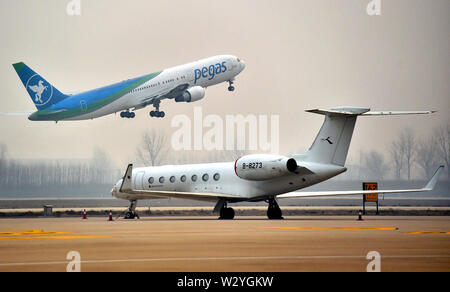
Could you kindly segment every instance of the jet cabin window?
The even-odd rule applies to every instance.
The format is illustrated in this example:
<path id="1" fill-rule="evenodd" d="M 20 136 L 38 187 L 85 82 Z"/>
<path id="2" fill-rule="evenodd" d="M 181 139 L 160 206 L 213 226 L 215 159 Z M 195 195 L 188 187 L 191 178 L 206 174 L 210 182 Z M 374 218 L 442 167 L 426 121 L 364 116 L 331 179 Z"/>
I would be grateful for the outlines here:
<path id="1" fill-rule="evenodd" d="M 149 184 L 153 184 L 154 182 L 154 178 L 152 177 L 151 176 L 148 180 Z"/>
<path id="2" fill-rule="evenodd" d="M 205 182 L 207 182 L 209 178 L 209 175 L 208 174 L 204 174 L 202 177 L 202 180 Z"/>
<path id="3" fill-rule="evenodd" d="M 220 178 L 220 174 L 219 173 L 215 173 L 213 177 L 215 181 L 218 181 Z"/>
<path id="4" fill-rule="evenodd" d="M 183 174 L 180 178 L 181 182 L 185 182 L 186 180 L 186 176 L 184 175 Z"/>
<path id="5" fill-rule="evenodd" d="M 159 178 L 159 181 L 160 183 L 164 183 L 165 179 L 163 176 Z"/>
<path id="6" fill-rule="evenodd" d="M 197 175 L 192 175 L 191 179 L 194 183 L 197 179 Z"/>
<path id="7" fill-rule="evenodd" d="M 170 182 L 173 183 L 175 182 L 175 176 L 171 176 L 170 178 Z"/>

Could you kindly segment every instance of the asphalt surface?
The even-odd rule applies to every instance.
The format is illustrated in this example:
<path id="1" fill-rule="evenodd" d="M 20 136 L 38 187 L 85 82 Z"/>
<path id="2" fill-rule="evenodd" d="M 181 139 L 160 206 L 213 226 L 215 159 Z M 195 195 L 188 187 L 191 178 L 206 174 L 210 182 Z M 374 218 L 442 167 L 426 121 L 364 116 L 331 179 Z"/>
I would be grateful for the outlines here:
<path id="1" fill-rule="evenodd" d="M 316 216 L 290 217 L 284 220 L 268 220 L 264 217 L 238 217 L 234 220 L 219 220 L 215 217 L 145 217 L 138 220 L 118 220 L 109 222 L 107 217 L 91 217 L 86 220 L 79 218 L 54 218 L 0 219 L 0 271 L 64 271 L 78 258 L 68 253 L 74 251 L 80 255 L 80 271 L 228 271 L 272 271 L 366 271 L 375 258 L 366 256 L 374 251 L 380 255 L 378 266 L 382 271 L 450 271 L 450 218 L 434 216 L 406 217 L 385 217 L 365 216 L 363 222 L 352 216 Z"/>

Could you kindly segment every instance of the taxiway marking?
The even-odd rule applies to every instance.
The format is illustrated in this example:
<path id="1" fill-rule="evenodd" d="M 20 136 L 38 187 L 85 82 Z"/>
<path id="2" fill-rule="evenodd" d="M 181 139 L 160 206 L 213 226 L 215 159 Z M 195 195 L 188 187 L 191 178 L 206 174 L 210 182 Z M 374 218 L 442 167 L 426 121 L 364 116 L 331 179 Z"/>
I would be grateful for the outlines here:
<path id="1" fill-rule="evenodd" d="M 0 232 L 0 240 L 7 240 L 30 239 L 88 239 L 107 238 L 111 238 L 111 236 L 86 236 L 64 235 L 58 235 L 61 234 L 68 234 L 68 232 L 46 232 L 42 230 L 30 230 L 23 232 Z M 52 236 L 46 236 L 50 234 Z"/>
<path id="2" fill-rule="evenodd" d="M 395 231 L 399 229 L 395 227 L 382 228 L 372 227 L 263 227 L 261 228 L 268 229 L 276 229 L 293 230 L 297 230 L 295 229 L 302 230 L 351 230 L 386 230 Z"/>
<path id="3" fill-rule="evenodd" d="M 26 237 L 20 236 L 22 237 L 0 237 L 0 240 L 11 240 L 26 239 L 24 240 L 33 239 L 94 239 L 109 238 L 113 238 L 110 236 L 32 236 Z"/>
<path id="4" fill-rule="evenodd" d="M 42 230 L 28 230 L 30 231 L 20 232 L 0 232 L 0 236 L 4 236 L 5 235 L 9 236 L 26 235 L 41 235 L 60 234 L 66 234 L 69 232 L 45 232 Z"/>
<path id="5" fill-rule="evenodd" d="M 227 261 L 270 260 L 290 260 L 294 259 L 301 260 L 312 260 L 335 259 L 366 259 L 366 255 L 324 255 L 298 256 L 292 255 L 294 256 L 265 256 L 257 257 L 259 256 L 247 257 L 216 257 L 184 258 L 154 258 L 132 259 L 122 259 L 100 260 L 87 260 L 81 261 L 81 264 L 104 264 L 113 263 L 136 262 L 160 262 L 183 261 Z M 4 263 L 0 263 L 0 267 L 7 266 L 21 266 L 44 265 L 50 265 L 67 264 L 67 261 L 50 261 L 48 262 L 32 262 Z M 450 258 L 450 255 L 383 255 L 382 258 Z"/>
<path id="6" fill-rule="evenodd" d="M 430 231 L 418 231 L 416 232 L 406 232 L 409 234 L 425 234 L 442 235 L 450 235 L 450 232 L 446 232 Z"/>

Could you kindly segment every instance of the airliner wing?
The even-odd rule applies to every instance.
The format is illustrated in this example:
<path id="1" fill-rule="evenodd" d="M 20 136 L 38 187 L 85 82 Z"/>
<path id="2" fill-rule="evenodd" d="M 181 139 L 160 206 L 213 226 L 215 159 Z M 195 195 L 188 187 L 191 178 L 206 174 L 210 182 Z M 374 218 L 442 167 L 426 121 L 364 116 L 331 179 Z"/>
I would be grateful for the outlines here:
<path id="1" fill-rule="evenodd" d="M 445 166 L 440 166 L 430 180 L 423 188 L 419 189 L 394 190 L 381 190 L 369 191 L 365 190 L 349 191 L 330 191 L 308 192 L 293 192 L 285 194 L 279 195 L 278 194 L 277 199 L 290 198 L 319 197 L 336 196 L 347 195 L 351 195 L 374 194 L 386 194 L 399 193 L 420 192 L 424 192 L 433 190 L 435 186 L 440 174 L 444 167 Z"/>
<path id="2" fill-rule="evenodd" d="M 164 98 L 175 98 L 182 95 L 185 90 L 189 87 L 189 84 L 185 83 L 187 84 L 182 84 L 176 87 L 171 90 L 166 94 L 165 93 Z"/>
<path id="3" fill-rule="evenodd" d="M 137 190 L 133 190 L 131 181 L 132 175 L 132 171 L 133 165 L 129 164 L 123 178 L 121 187 L 119 191 L 128 194 L 139 195 L 143 198 L 147 197 L 150 198 L 162 198 L 160 197 L 169 198 L 190 199 L 199 200 L 216 201 L 221 198 L 232 199 L 242 199 L 241 196 L 225 194 L 217 193 L 208 193 L 188 192 L 166 191 Z"/>
<path id="4" fill-rule="evenodd" d="M 140 105 L 136 106 L 134 110 L 137 110 L 146 107 L 146 106 L 156 102 L 167 98 L 170 99 L 178 98 L 177 97 L 182 95 L 185 90 L 189 87 L 189 84 L 181 84 L 168 92 L 166 91 L 157 95 L 150 96 L 145 98 L 140 101 Z"/>

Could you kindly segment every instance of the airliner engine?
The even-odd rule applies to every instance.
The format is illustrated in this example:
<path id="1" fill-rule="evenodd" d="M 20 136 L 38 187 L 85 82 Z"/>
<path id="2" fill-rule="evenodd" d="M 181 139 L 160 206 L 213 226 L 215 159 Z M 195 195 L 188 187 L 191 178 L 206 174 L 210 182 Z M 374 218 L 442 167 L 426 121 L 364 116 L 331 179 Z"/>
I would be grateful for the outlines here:
<path id="1" fill-rule="evenodd" d="M 182 96 L 180 96 L 176 98 L 175 99 L 176 102 L 194 102 L 202 99 L 205 95 L 205 90 L 203 87 L 199 86 L 196 86 L 192 87 L 183 92 Z"/>
<path id="2" fill-rule="evenodd" d="M 247 180 L 256 181 L 260 181 L 267 180 L 283 176 L 284 175 L 295 172 L 298 166 L 295 159 L 277 155 L 261 154 L 254 155 L 250 155 L 244 156 L 235 161 L 235 172 L 237 176 L 243 179 Z"/>

